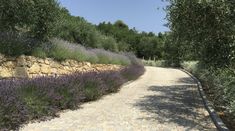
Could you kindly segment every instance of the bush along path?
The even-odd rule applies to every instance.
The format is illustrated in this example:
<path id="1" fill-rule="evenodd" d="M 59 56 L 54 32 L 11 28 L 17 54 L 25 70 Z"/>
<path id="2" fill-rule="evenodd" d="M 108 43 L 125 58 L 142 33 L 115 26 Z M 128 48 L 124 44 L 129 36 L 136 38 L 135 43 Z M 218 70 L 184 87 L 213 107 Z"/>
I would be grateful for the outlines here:
<path id="1" fill-rule="evenodd" d="M 119 131 L 134 130 L 152 131 L 175 130 L 179 131 L 188 130 L 217 130 L 210 118 L 208 113 L 204 107 L 202 100 L 197 89 L 197 85 L 190 76 L 180 70 L 163 68 L 149 67 L 145 67 L 146 71 L 144 75 L 137 80 L 123 86 L 119 92 L 114 94 L 108 95 L 97 101 L 83 104 L 80 109 L 60 113 L 60 117 L 48 121 L 32 123 L 24 126 L 19 130 L 28 131 L 34 130 L 37 131 L 42 131 L 46 130 L 50 131 L 57 130 L 96 130 L 107 131 L 112 130 Z"/>
<path id="2" fill-rule="evenodd" d="M 122 84 L 130 80 L 136 79 L 144 73 L 144 67 L 140 65 L 130 65 L 125 68 L 119 71 L 94 72 L 84 73 L 75 73 L 71 75 L 67 75 L 58 77 L 42 77 L 33 79 L 9 80 L 0 80 L 0 130 L 17 130 L 21 125 L 30 121 L 37 120 L 46 120 L 53 117 L 57 116 L 57 112 L 61 110 L 68 109 L 77 109 L 82 103 L 98 99 L 102 96 L 113 92 L 117 92 Z"/>

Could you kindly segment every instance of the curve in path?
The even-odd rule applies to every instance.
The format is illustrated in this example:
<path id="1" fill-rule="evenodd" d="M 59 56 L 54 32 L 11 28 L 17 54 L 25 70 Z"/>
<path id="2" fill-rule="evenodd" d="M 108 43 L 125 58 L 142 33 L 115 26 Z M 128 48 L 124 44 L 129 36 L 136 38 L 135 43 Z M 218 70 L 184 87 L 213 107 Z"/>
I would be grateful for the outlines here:
<path id="1" fill-rule="evenodd" d="M 175 69 L 151 67 L 146 67 L 146 73 L 137 80 L 123 86 L 119 92 L 114 94 L 108 95 L 97 101 L 83 104 L 81 109 L 79 109 L 72 111 L 67 111 L 60 113 L 60 117 L 48 121 L 37 123 L 31 123 L 22 128 L 21 130 L 28 131 L 74 131 L 78 130 L 93 131 L 166 131 L 178 130 L 176 131 L 191 130 L 216 130 L 216 129 L 207 112 L 204 107 L 195 83 L 192 78 L 182 71 Z"/>

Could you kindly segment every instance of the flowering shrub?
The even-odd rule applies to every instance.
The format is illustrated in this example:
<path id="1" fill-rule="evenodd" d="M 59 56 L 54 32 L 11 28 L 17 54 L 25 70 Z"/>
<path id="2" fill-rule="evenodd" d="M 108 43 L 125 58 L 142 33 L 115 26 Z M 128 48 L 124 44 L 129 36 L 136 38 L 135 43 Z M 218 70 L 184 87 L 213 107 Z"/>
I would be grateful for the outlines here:
<path id="1" fill-rule="evenodd" d="M 51 42 L 51 44 L 45 44 L 40 48 L 36 48 L 32 54 L 38 57 L 44 57 L 46 56 L 51 57 L 57 60 L 74 59 L 72 60 L 83 61 L 87 61 L 93 63 L 110 64 L 127 65 L 131 65 L 130 58 L 123 53 L 116 53 L 104 50 L 105 49 L 88 49 L 81 45 L 77 44 L 70 43 L 62 40 L 56 39 L 52 39 Z"/>
<path id="2" fill-rule="evenodd" d="M 144 71 L 143 66 L 139 65 L 131 65 L 119 71 L 99 72 L 101 73 L 94 72 L 90 72 L 82 74 L 80 73 L 75 73 L 70 75 L 66 75 L 58 77 L 43 77 L 32 79 L 21 79 L 1 80 L 0 83 L 0 130 L 18 129 L 21 124 L 25 123 L 30 120 L 38 119 L 43 120 L 49 116 L 56 116 L 56 114 L 59 110 L 68 109 L 75 109 L 82 103 L 88 101 L 95 100 L 106 94 L 118 91 L 121 85 L 129 80 L 137 79 Z"/>

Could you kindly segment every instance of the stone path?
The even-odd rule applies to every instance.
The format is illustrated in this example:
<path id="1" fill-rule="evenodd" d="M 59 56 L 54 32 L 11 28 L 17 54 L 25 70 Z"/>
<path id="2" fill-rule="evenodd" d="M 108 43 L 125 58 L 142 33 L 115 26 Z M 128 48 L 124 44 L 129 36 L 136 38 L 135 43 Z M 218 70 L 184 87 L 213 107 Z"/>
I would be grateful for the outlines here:
<path id="1" fill-rule="evenodd" d="M 108 95 L 97 101 L 88 103 L 82 105 L 82 108 L 74 111 L 65 111 L 61 113 L 59 118 L 51 119 L 53 120 L 37 123 L 32 123 L 25 126 L 20 130 L 27 131 L 168 131 L 211 130 L 216 130 L 207 112 L 204 107 L 196 86 L 194 82 L 188 75 L 181 71 L 176 69 L 172 69 L 151 67 L 146 67 L 146 73 L 139 79 L 131 83 L 124 85 L 118 93 Z"/>

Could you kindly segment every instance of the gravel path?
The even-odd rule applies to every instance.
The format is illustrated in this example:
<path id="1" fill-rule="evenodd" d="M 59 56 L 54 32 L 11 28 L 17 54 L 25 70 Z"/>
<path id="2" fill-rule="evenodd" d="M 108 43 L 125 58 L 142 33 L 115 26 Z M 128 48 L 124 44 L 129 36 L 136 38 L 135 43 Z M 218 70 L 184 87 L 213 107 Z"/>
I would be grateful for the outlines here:
<path id="1" fill-rule="evenodd" d="M 97 101 L 88 103 L 82 105 L 81 109 L 73 111 L 65 111 L 61 113 L 59 118 L 51 119 L 53 120 L 37 123 L 30 123 L 20 130 L 29 131 L 168 131 L 201 130 L 216 130 L 214 125 L 210 119 L 208 114 L 204 107 L 198 92 L 197 87 L 193 80 L 188 75 L 181 71 L 176 69 L 162 68 L 150 67 L 146 67 L 146 73 L 139 79 L 131 83 L 124 85 L 118 93 L 108 95 Z"/>

